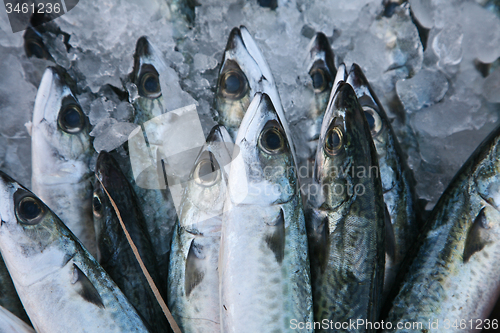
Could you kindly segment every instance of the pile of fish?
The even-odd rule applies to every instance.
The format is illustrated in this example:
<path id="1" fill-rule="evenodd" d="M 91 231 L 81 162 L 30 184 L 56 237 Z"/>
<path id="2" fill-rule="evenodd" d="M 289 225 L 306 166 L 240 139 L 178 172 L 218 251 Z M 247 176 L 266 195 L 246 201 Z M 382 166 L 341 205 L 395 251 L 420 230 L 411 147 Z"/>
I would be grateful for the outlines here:
<path id="1" fill-rule="evenodd" d="M 214 99 L 217 123 L 205 140 L 194 106 L 167 111 L 169 102 L 162 91 L 169 73 L 157 49 L 145 36 L 137 40 L 133 72 L 123 80 L 123 88 L 105 84 L 98 93 L 128 106 L 122 116 L 135 127 L 121 146 L 110 151 L 94 151 L 91 122 L 79 102 L 78 72 L 58 66 L 45 69 L 36 97 L 30 132 L 32 140 L 32 191 L 0 171 L 0 250 L 4 263 L 0 263 L 0 332 L 179 332 L 378 332 L 474 331 L 498 328 L 498 321 L 487 319 L 498 297 L 500 288 L 500 128 L 495 129 L 461 168 L 429 215 L 422 217 L 415 193 L 415 182 L 388 116 L 358 64 L 336 66 L 328 38 L 318 31 L 309 44 L 307 70 L 315 93 L 307 118 L 295 125 L 303 128 L 300 142 L 292 135 L 273 75 L 260 49 L 247 28 L 243 26 L 231 30 L 220 67 Z M 54 60 L 35 25 L 25 33 L 27 55 Z M 176 134 L 188 131 L 191 142 L 175 142 Z M 158 296 L 165 300 L 175 322 L 170 322 Z M 307 154 L 297 154 L 297 146 L 306 147 Z"/>

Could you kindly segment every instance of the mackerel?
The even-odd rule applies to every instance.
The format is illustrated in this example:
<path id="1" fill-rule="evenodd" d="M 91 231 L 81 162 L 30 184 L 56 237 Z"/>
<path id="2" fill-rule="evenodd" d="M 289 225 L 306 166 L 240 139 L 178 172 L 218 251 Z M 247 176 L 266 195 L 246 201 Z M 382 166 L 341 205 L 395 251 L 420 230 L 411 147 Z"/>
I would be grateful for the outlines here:
<path id="1" fill-rule="evenodd" d="M 0 250 L 20 298 L 37 333 L 97 332 L 139 332 L 144 333 L 148 332 L 138 314 L 115 284 L 98 263 L 59 218 L 34 194 L 5 174 L 0 171 Z"/>
<path id="2" fill-rule="evenodd" d="M 303 323 L 312 321 L 312 304 L 310 284 L 310 274 L 305 224 L 300 193 L 298 188 L 295 164 L 290 144 L 280 117 L 270 97 L 265 94 L 257 93 L 244 116 L 235 144 L 239 147 L 239 156 L 233 156 L 228 184 L 228 195 L 224 208 L 225 212 L 222 225 L 219 269 L 220 273 L 221 313 L 222 332 L 291 332 L 295 320 Z M 306 332 L 314 331 L 310 328 L 299 331 Z"/>

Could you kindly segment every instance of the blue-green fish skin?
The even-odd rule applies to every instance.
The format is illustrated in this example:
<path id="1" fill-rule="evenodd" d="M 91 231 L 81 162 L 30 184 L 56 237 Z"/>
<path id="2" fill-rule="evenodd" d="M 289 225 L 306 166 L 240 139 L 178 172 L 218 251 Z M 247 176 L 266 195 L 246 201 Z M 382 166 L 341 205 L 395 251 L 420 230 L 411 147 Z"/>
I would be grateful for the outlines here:
<path id="1" fill-rule="evenodd" d="M 402 266 L 409 266 L 398 294 L 393 301 L 387 320 L 391 322 L 393 327 L 383 332 L 422 332 L 429 329 L 429 321 L 433 322 L 438 321 L 441 329 L 447 322 L 451 324 L 446 332 L 475 332 L 476 324 L 480 322 L 484 324 L 498 297 L 500 286 L 498 277 L 500 273 L 500 214 L 498 210 L 500 206 L 500 128 L 496 128 L 473 153 L 457 173 L 433 209 L 415 245 L 408 254 Z M 412 329 L 397 329 L 396 322 L 405 322 L 420 323 L 422 328 L 416 326 Z M 460 329 L 461 322 L 465 322 L 465 328 Z M 456 320 L 458 325 L 453 326 Z"/>
<path id="2" fill-rule="evenodd" d="M 169 325 L 145 277 L 126 237 L 119 220 L 103 187 L 104 186 L 115 203 L 125 226 L 147 270 L 160 290 L 164 290 L 157 273 L 157 263 L 145 221 L 139 208 L 135 194 L 114 158 L 108 152 L 102 151 L 98 157 L 96 165 L 96 178 L 93 199 L 93 210 L 100 264 L 110 276 L 141 316 L 152 332 L 162 333 L 169 332 Z"/>
<path id="3" fill-rule="evenodd" d="M 324 320 L 343 323 L 353 320 L 377 321 L 380 313 L 384 271 L 384 258 L 385 238 L 382 187 L 378 172 L 377 157 L 368 126 L 351 85 L 340 82 L 325 113 L 316 158 L 314 180 L 317 186 L 315 195 L 311 195 L 306 215 L 308 226 L 315 322 L 320 322 Z M 336 330 L 333 325 L 328 328 L 317 329 L 316 332 L 373 332 L 364 326 L 351 329 Z"/>
<path id="4" fill-rule="evenodd" d="M 65 225 L 46 205 L 31 192 L 4 173 L 0 171 L 0 215 L 2 222 L 0 226 L 0 249 L 17 291 L 35 329 L 38 333 L 97 332 L 134 332 L 147 333 L 148 331 L 137 313 L 116 285 L 97 262 Z"/>
<path id="5" fill-rule="evenodd" d="M 415 181 L 413 175 L 406 162 L 405 157 L 392 127 L 390 120 L 384 110 L 382 105 L 374 93 L 361 69 L 357 64 L 353 64 L 351 68 L 346 82 L 350 84 L 356 93 L 358 100 L 364 111 L 365 116 L 371 120 L 368 122 L 377 153 L 384 196 L 384 200 L 387 210 L 386 223 L 386 257 L 384 291 L 384 298 L 392 287 L 402 261 L 416 239 L 420 228 L 417 210 L 415 188 L 414 190 Z"/>

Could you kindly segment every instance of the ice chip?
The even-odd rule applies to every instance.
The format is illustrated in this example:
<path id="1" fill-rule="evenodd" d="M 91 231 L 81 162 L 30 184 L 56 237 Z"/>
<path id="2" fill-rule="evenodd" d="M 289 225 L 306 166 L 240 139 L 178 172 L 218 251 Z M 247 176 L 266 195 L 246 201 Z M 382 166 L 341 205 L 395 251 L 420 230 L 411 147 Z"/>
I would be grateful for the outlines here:
<path id="1" fill-rule="evenodd" d="M 480 61 L 484 63 L 491 63 L 500 57 L 500 18 L 494 14 L 474 3 L 466 2 L 461 5 L 464 36 L 463 44 L 468 46 L 464 50 L 466 58 L 473 60 L 477 58 Z"/>
<path id="2" fill-rule="evenodd" d="M 193 63 L 195 70 L 199 71 L 200 72 L 204 72 L 207 70 L 214 69 L 217 65 L 218 64 L 217 60 L 212 57 L 206 55 L 201 53 L 197 53 L 194 57 Z"/>
<path id="3" fill-rule="evenodd" d="M 480 103 L 477 103 L 477 99 L 472 99 L 466 102 L 449 99 L 442 100 L 442 102 L 423 109 L 412 115 L 411 120 L 412 125 L 416 132 L 421 135 L 444 138 L 458 132 L 466 130 L 474 129 L 472 118 L 477 116 L 476 112 L 480 109 Z"/>
<path id="4" fill-rule="evenodd" d="M 432 0 L 409 0 L 410 6 L 411 6 L 411 10 L 416 19 L 423 27 L 428 29 L 432 28 L 434 24 L 433 9 Z"/>
<path id="5" fill-rule="evenodd" d="M 452 66 L 457 65 L 461 62 L 462 58 L 462 44 L 464 36 L 461 26 L 457 24 L 453 24 L 446 27 L 437 34 L 433 40 L 432 44 L 435 54 L 439 57 L 438 66 L 442 68 L 446 68 L 446 66 Z"/>
<path id="6" fill-rule="evenodd" d="M 103 150 L 108 152 L 113 150 L 117 148 L 127 141 L 130 133 L 138 126 L 127 122 L 118 122 L 116 119 L 108 118 L 100 121 L 94 128 L 90 134 L 91 136 L 95 137 L 93 144 L 96 151 L 99 152 Z"/>
<path id="7" fill-rule="evenodd" d="M 399 98 L 408 112 L 418 111 L 424 107 L 429 106 L 441 100 L 448 90 L 448 81 L 445 75 L 439 71 L 428 69 L 423 69 L 410 79 L 401 80 L 396 83 L 396 90 Z"/>

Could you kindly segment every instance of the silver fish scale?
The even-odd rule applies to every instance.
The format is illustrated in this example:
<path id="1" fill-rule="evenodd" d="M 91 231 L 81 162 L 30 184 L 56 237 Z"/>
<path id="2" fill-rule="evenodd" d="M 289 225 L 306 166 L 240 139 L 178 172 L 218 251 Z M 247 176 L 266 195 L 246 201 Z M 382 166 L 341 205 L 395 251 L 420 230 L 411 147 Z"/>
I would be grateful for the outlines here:
<path id="1" fill-rule="evenodd" d="M 240 332 L 246 328 L 251 332 L 258 330 L 269 332 L 286 332 L 291 320 L 295 319 L 301 322 L 311 322 L 309 299 L 310 292 L 307 250 L 304 240 L 305 236 L 304 222 L 301 211 L 301 204 L 296 196 L 288 203 L 281 205 L 285 221 L 285 249 L 283 261 L 278 265 L 274 255 L 264 240 L 265 230 L 252 232 L 248 229 L 246 236 L 250 239 L 261 239 L 261 241 L 246 245 L 244 253 L 237 254 L 231 247 L 227 250 L 233 253 L 230 260 L 246 263 L 228 271 L 224 270 L 223 276 L 233 283 L 239 283 L 243 289 L 252 293 L 251 302 L 243 302 L 247 305 L 243 308 L 238 300 L 240 294 L 223 288 L 221 292 L 221 300 L 224 311 L 236 312 L 237 322 L 224 322 L 223 332 Z M 250 217 L 247 207 L 234 207 L 228 214 L 227 219 L 234 219 L 241 223 Z M 276 210 L 274 207 L 266 219 L 272 221 L 276 218 Z M 267 322 L 261 323 L 259 318 L 267 318 Z M 244 254 L 251 253 L 251 258 Z M 224 281 L 221 282 L 224 287 Z"/>

